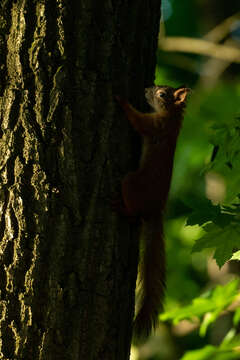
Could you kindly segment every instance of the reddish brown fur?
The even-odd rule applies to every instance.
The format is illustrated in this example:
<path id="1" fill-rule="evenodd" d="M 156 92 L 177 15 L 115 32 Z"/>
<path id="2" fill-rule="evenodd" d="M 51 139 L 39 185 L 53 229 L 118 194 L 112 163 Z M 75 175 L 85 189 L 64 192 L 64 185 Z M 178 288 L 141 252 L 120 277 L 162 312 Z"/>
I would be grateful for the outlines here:
<path id="1" fill-rule="evenodd" d="M 143 339 L 149 335 L 152 329 L 156 327 L 158 317 L 158 313 L 162 308 L 165 283 L 165 255 L 163 235 L 163 213 L 167 199 L 171 180 L 174 154 L 177 140 L 182 121 L 186 98 L 189 89 L 183 87 L 176 89 L 165 86 L 146 89 L 146 97 L 149 103 L 155 108 L 156 112 L 148 114 L 144 114 L 138 111 L 126 101 L 118 97 L 117 98 L 131 124 L 143 137 L 143 151 L 139 169 L 126 175 L 122 182 L 122 193 L 125 209 L 125 213 L 129 216 L 141 216 L 143 223 L 143 237 L 144 241 L 143 252 L 143 256 L 140 256 L 140 272 L 139 279 L 141 287 L 140 294 L 140 305 L 134 323 L 134 335 L 137 340 Z"/>

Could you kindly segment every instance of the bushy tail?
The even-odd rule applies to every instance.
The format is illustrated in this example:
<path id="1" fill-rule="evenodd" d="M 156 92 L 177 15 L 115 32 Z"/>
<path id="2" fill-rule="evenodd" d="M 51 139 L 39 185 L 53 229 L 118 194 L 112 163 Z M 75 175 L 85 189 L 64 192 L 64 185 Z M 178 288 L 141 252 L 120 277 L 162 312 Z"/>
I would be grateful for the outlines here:
<path id="1" fill-rule="evenodd" d="M 138 276 L 139 287 L 139 297 L 137 313 L 134 321 L 133 334 L 133 340 L 136 342 L 140 342 L 146 339 L 153 329 L 156 328 L 158 321 L 158 315 L 163 306 L 163 299 L 164 295 L 166 271 L 165 266 L 165 249 L 163 235 L 162 219 L 157 218 L 143 223 L 142 236 L 142 247 L 140 250 L 139 277 Z"/>

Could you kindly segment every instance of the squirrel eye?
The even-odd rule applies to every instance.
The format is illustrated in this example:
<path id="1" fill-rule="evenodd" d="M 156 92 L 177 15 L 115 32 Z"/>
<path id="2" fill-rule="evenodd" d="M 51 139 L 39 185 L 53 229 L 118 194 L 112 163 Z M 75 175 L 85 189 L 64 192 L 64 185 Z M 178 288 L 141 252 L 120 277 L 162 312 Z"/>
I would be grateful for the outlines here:
<path id="1" fill-rule="evenodd" d="M 167 96 L 166 95 L 164 92 L 161 92 L 157 95 L 160 95 L 158 96 L 163 98 Z"/>

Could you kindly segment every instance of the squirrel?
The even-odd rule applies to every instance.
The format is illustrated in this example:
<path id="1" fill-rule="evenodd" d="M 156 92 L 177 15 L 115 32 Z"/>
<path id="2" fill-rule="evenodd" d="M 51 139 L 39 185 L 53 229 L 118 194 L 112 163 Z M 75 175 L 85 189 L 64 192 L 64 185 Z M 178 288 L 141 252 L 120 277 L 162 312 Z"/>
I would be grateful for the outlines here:
<path id="1" fill-rule="evenodd" d="M 151 113 L 143 113 L 137 110 L 123 98 L 116 96 L 117 100 L 134 129 L 143 137 L 142 153 L 138 170 L 127 174 L 122 181 L 122 206 L 116 210 L 131 218 L 140 218 L 142 223 L 140 255 L 138 279 L 139 285 L 139 304 L 133 326 L 133 339 L 138 342 L 145 340 L 156 327 L 158 323 L 158 314 L 163 308 L 163 301 L 166 277 L 165 252 L 163 233 L 163 214 L 168 196 L 173 168 L 173 162 L 177 139 L 181 126 L 186 105 L 187 96 L 190 91 L 185 85 L 175 88 L 168 86 L 154 86 L 145 89 L 145 96 L 148 103 L 155 111 Z"/>

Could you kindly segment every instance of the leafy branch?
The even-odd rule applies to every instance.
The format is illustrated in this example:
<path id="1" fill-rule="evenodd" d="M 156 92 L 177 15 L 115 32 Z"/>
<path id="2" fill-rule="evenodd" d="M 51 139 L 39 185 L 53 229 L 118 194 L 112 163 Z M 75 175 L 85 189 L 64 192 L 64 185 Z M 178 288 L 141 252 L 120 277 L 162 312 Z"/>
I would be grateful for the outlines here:
<path id="1" fill-rule="evenodd" d="M 188 351 L 180 360 L 206 360 L 211 359 L 220 360 L 239 359 L 240 353 L 240 349 L 239 345 L 240 341 L 240 336 L 237 336 L 237 327 L 240 322 L 240 311 L 239 304 L 240 300 L 239 289 L 239 280 L 234 280 L 223 286 L 218 285 L 215 289 L 206 293 L 202 296 L 194 299 L 190 305 L 176 309 L 163 313 L 160 317 L 161 321 L 171 321 L 175 325 L 184 320 L 189 320 L 199 325 L 199 334 L 201 337 L 205 336 L 210 325 L 216 321 L 218 317 L 225 313 L 227 311 L 234 311 L 233 322 L 233 326 L 224 338 L 220 346 L 207 345 L 200 349 L 192 351 Z"/>
<path id="2" fill-rule="evenodd" d="M 186 225 L 198 225 L 202 227 L 204 231 L 204 235 L 195 242 L 192 251 L 195 252 L 204 250 L 206 248 L 215 248 L 214 257 L 219 267 L 223 266 L 225 262 L 231 259 L 240 260 L 240 228 L 240 197 L 239 193 L 240 175 L 240 161 L 239 157 L 240 153 L 240 120 L 238 118 L 228 123 L 214 125 L 211 129 L 215 130 L 211 136 L 211 141 L 214 146 L 214 155 L 211 162 L 206 169 L 208 171 L 215 171 L 223 177 L 226 185 L 230 191 L 228 191 L 228 198 L 235 202 L 228 204 L 220 204 L 214 205 L 209 199 L 184 199 L 185 204 L 192 210 L 188 217 Z"/>

